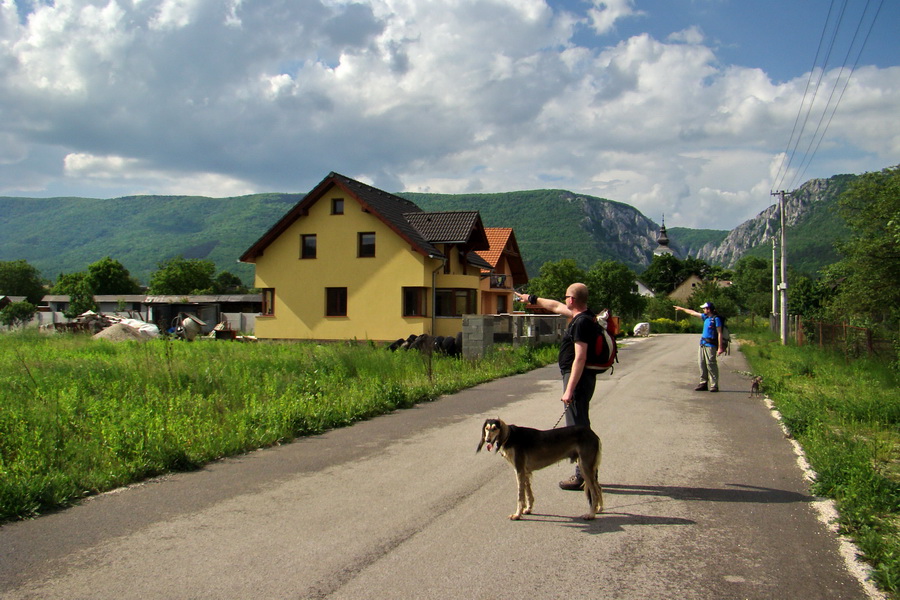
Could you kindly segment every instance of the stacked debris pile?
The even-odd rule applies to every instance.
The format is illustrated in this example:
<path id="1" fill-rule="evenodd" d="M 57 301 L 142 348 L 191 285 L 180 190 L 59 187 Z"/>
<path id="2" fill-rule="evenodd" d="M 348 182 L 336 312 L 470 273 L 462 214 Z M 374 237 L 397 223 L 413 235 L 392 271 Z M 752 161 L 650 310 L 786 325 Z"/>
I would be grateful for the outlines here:
<path id="1" fill-rule="evenodd" d="M 111 341 L 145 341 L 151 339 L 153 336 L 146 332 L 120 322 L 112 325 L 104 329 L 93 335 L 93 339 L 101 339 Z"/>
<path id="2" fill-rule="evenodd" d="M 145 340 L 154 338 L 159 336 L 159 330 L 157 326 L 137 319 L 121 317 L 88 311 L 75 318 L 72 322 L 61 324 L 54 324 L 54 330 L 65 332 L 82 332 L 91 333 L 94 339 L 105 339 L 114 341 L 133 340 Z"/>
<path id="3" fill-rule="evenodd" d="M 459 356 L 462 351 L 462 334 L 461 332 L 454 336 L 439 336 L 433 337 L 427 334 L 417 335 L 413 334 L 406 339 L 399 339 L 388 346 L 389 350 L 394 351 L 399 349 L 406 350 L 417 350 L 425 352 L 437 352 L 445 354 L 449 356 Z"/>

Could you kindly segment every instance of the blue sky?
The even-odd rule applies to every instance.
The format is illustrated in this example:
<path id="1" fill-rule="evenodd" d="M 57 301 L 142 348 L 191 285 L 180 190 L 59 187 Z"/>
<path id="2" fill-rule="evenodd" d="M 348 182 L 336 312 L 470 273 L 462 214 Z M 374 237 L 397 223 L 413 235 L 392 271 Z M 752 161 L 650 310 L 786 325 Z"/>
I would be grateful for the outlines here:
<path id="1" fill-rule="evenodd" d="M 665 39 L 673 33 L 696 27 L 706 35 L 718 58 L 724 64 L 763 69 L 774 81 L 783 82 L 808 72 L 813 65 L 823 33 L 833 36 L 842 6 L 840 2 L 800 0 L 756 0 L 740 2 L 721 0 L 656 0 L 635 2 L 634 8 L 641 13 L 617 21 L 612 37 L 625 38 L 646 32 L 658 39 Z M 900 4 L 888 1 L 881 5 L 875 25 L 862 53 L 862 64 L 871 64 L 882 67 L 896 66 L 900 57 L 900 43 L 895 32 L 900 25 Z M 846 3 L 834 46 L 835 50 L 828 64 L 838 66 L 842 63 L 857 26 L 861 20 L 865 31 L 875 18 L 879 1 L 869 3 L 856 1 Z M 576 11 L 588 4 L 582 0 L 567 0 L 558 4 Z M 587 44 L 604 43 L 603 36 L 585 32 L 582 41 Z"/>
<path id="2" fill-rule="evenodd" d="M 667 226 L 731 229 L 772 204 L 771 189 L 797 187 L 809 178 L 877 170 L 900 163 L 900 41 L 900 2 L 834 2 L 748 0 L 357 0 L 0 0 L 0 195 L 36 197 L 79 196 L 108 198 L 136 194 L 193 194 L 222 197 L 259 192 L 304 192 L 334 170 L 390 191 L 495 192 L 553 187 L 629 203 L 657 222 L 665 212 Z M 836 40 L 828 63 L 820 55 L 821 83 L 803 138 L 790 137 L 808 99 L 808 82 L 823 32 Z M 851 63 L 879 5 L 880 11 L 852 79 L 840 68 L 849 50 Z M 862 16 L 862 34 L 854 47 L 849 41 Z M 788 164 L 782 152 L 796 142 L 797 151 Z"/>

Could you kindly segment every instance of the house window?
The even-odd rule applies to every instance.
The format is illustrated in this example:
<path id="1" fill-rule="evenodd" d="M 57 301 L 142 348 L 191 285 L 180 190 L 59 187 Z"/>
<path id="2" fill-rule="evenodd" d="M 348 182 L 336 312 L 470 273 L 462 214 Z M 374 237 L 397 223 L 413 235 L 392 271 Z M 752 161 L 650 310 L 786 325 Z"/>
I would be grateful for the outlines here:
<path id="1" fill-rule="evenodd" d="M 421 287 L 405 287 L 402 291 L 403 312 L 402 317 L 422 317 L 426 316 L 426 306 L 427 288 Z"/>
<path id="2" fill-rule="evenodd" d="M 347 316 L 347 288 L 343 287 L 341 288 L 326 288 L 326 316 L 336 317 L 341 316 Z"/>
<path id="3" fill-rule="evenodd" d="M 470 289 L 438 289 L 436 292 L 436 303 L 435 314 L 439 317 L 459 317 L 465 314 L 477 314 L 476 303 L 477 305 L 477 291 Z"/>
<path id="4" fill-rule="evenodd" d="M 508 296 L 504 294 L 497 296 L 497 307 L 496 314 L 503 314 L 508 313 Z"/>
<path id="5" fill-rule="evenodd" d="M 332 198 L 332 204 L 331 215 L 344 215 L 344 198 Z"/>
<path id="6" fill-rule="evenodd" d="M 274 288 L 262 288 L 261 291 L 262 306 L 261 310 L 261 314 L 267 316 L 274 316 L 274 303 L 275 293 Z"/>
<path id="7" fill-rule="evenodd" d="M 364 233 L 359 233 L 358 238 L 358 257 L 375 257 L 375 232 L 366 232 Z"/>
<path id="8" fill-rule="evenodd" d="M 315 234 L 305 234 L 301 236 L 301 252 L 300 259 L 312 259 L 316 258 L 316 251 L 317 247 L 316 242 L 317 242 Z"/>

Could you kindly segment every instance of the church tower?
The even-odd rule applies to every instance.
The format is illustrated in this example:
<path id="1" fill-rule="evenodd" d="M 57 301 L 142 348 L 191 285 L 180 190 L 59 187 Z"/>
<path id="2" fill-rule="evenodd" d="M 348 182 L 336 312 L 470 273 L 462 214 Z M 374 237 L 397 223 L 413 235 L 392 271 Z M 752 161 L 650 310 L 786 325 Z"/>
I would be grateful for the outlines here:
<path id="1" fill-rule="evenodd" d="M 657 247 L 652 254 L 657 255 L 670 254 L 675 255 L 674 251 L 669 246 L 669 237 L 668 239 L 663 213 L 662 223 L 657 240 Z"/>

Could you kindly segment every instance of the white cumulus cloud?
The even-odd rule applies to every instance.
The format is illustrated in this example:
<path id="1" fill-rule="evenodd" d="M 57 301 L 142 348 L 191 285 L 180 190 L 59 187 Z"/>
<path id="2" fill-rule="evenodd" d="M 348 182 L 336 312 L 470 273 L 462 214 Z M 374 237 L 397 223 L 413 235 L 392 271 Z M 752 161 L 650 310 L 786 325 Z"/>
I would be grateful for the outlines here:
<path id="1" fill-rule="evenodd" d="M 558 187 L 630 203 L 655 220 L 665 213 L 668 225 L 731 228 L 768 206 L 771 186 L 803 98 L 807 74 L 776 83 L 762 69 L 723 64 L 700 26 L 681 27 L 661 37 L 645 32 L 617 38 L 618 23 L 639 23 L 654 16 L 633 0 L 556 3 L 542 0 L 451 0 L 427 3 L 414 0 L 61 0 L 27 4 L 0 0 L 0 168 L 0 194 L 116 196 L 137 193 L 183 193 L 222 196 L 264 191 L 305 192 L 333 169 L 391 191 L 486 192 Z M 900 102 L 900 67 L 861 67 L 855 71 L 808 176 L 869 170 L 900 162 L 900 129 L 894 115 Z M 830 68 L 823 81 L 834 84 L 841 72 Z"/>

